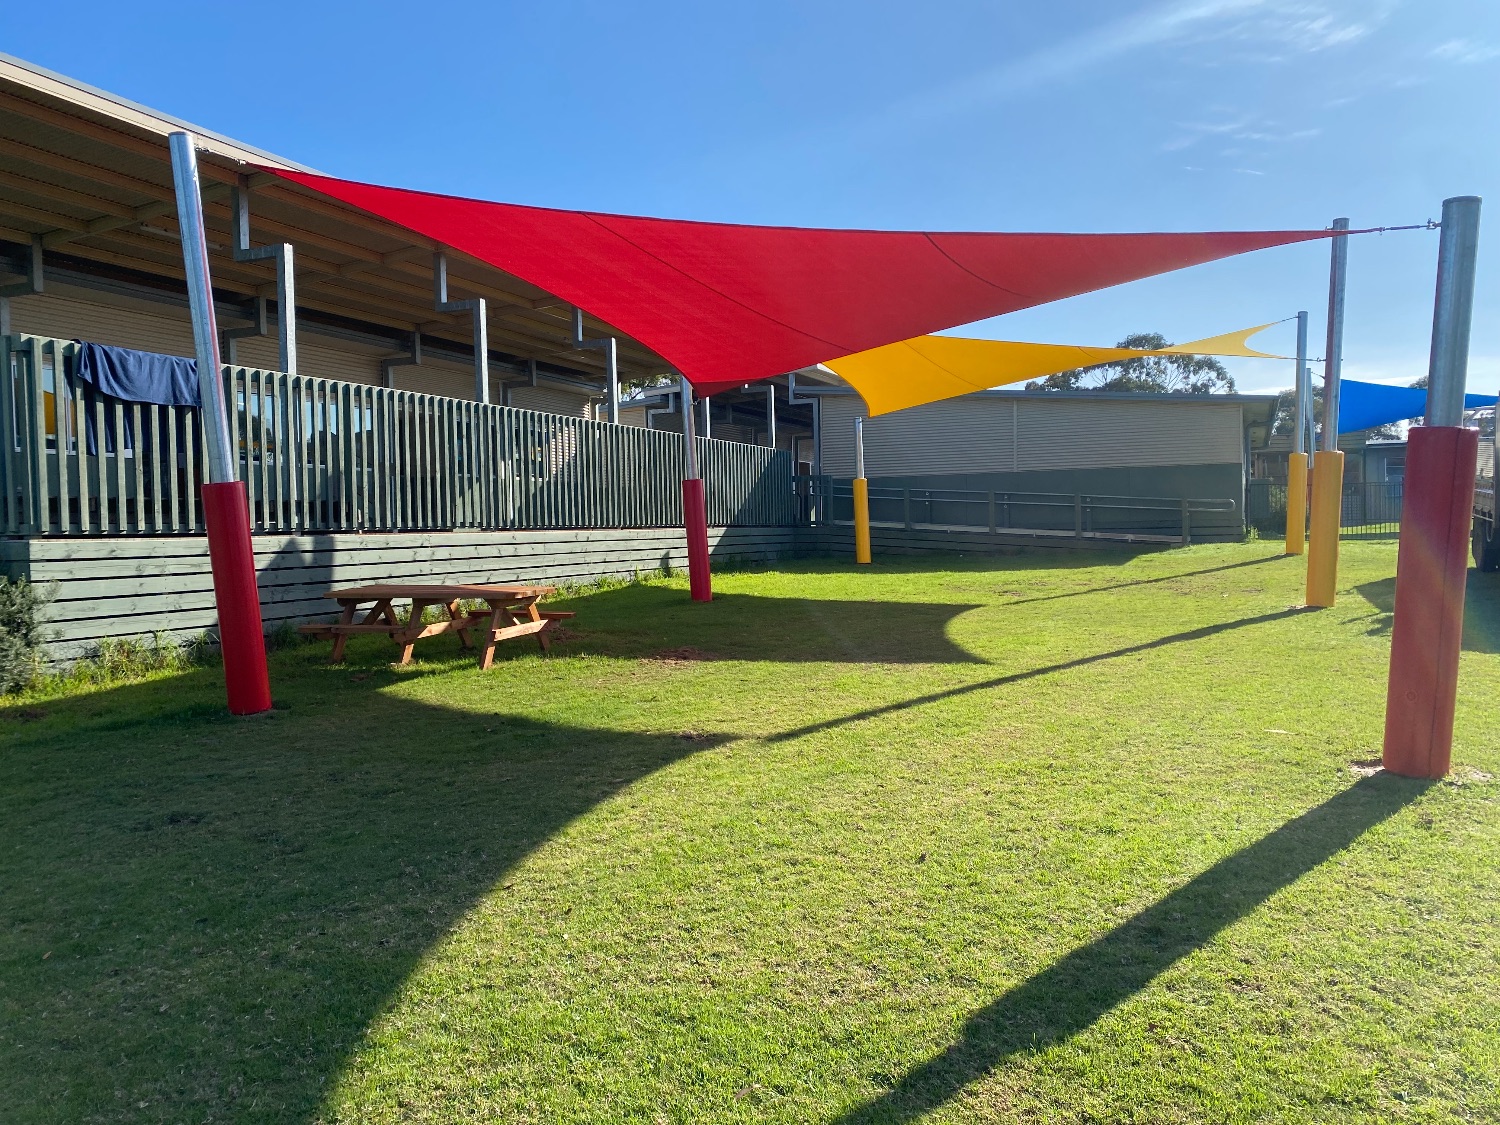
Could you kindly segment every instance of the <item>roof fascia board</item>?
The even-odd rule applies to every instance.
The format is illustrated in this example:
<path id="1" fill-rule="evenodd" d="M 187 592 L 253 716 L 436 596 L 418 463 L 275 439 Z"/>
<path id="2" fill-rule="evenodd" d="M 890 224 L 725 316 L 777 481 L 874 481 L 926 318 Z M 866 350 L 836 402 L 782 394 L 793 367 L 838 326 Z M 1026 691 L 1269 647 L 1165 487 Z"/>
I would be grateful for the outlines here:
<path id="1" fill-rule="evenodd" d="M 267 164 L 308 172 L 313 169 L 182 120 L 0 51 L 0 80 L 153 135 L 164 137 L 175 131 L 184 130 L 191 132 L 198 140 L 200 149 L 234 162 Z"/>

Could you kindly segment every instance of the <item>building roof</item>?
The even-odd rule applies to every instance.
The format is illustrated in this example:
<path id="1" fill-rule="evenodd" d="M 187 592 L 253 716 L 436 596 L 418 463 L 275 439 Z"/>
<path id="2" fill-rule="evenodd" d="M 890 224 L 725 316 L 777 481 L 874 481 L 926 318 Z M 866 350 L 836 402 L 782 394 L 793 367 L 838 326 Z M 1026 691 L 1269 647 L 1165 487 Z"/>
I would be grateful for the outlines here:
<path id="1" fill-rule="evenodd" d="M 915 410 L 954 404 L 973 399 L 999 400 L 1066 401 L 1092 401 L 1141 404 L 1180 404 L 1210 406 L 1239 405 L 1254 448 L 1261 449 L 1267 445 L 1279 395 L 1273 394 L 1147 392 L 1127 392 L 1092 390 L 1029 391 L 1002 387 L 978 392 L 922 407 L 909 408 Z M 856 394 L 849 386 L 799 386 L 798 393 L 841 396 Z M 902 412 L 898 411 L 889 416 L 897 419 Z"/>
<path id="2" fill-rule="evenodd" d="M 275 298 L 275 264 L 270 261 L 234 261 L 231 246 L 230 189 L 243 182 L 250 188 L 253 243 L 289 241 L 296 245 L 298 309 L 426 335 L 467 348 L 468 314 L 437 313 L 433 308 L 432 257 L 439 244 L 393 224 L 298 188 L 252 166 L 297 168 L 301 165 L 11 57 L 0 55 L 0 240 L 22 247 L 40 239 L 45 254 L 76 267 L 136 271 L 179 282 L 183 274 L 167 135 L 184 127 L 198 136 L 211 270 L 219 299 L 249 303 L 258 296 Z M 483 262 L 449 251 L 450 296 L 487 298 L 491 348 L 519 358 L 561 361 L 574 370 L 603 372 L 603 352 L 573 349 L 571 307 L 558 297 Z M 619 337 L 620 369 L 625 378 L 662 372 L 668 365 L 655 353 L 595 318 L 585 316 L 585 335 Z"/>

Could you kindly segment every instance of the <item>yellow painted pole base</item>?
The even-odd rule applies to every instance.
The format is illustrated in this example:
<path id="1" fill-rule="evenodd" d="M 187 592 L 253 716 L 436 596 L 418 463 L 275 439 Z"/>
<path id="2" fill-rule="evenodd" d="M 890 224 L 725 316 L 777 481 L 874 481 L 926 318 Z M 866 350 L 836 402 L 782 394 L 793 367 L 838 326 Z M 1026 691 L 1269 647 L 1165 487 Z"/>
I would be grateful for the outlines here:
<path id="1" fill-rule="evenodd" d="M 1294 452 L 1289 455 L 1286 503 L 1286 528 L 1284 553 L 1288 555 L 1300 555 L 1304 554 L 1307 511 L 1307 488 L 1308 454 Z"/>
<path id="2" fill-rule="evenodd" d="M 1308 540 L 1307 589 L 1306 605 L 1318 607 L 1333 607 L 1336 599 L 1344 459 L 1343 451 L 1319 451 L 1313 458 L 1310 528 Z"/>
<path id="3" fill-rule="evenodd" d="M 868 564 L 872 563 L 868 495 L 868 480 L 862 477 L 853 479 L 853 496 L 855 531 L 855 559 L 857 564 Z"/>

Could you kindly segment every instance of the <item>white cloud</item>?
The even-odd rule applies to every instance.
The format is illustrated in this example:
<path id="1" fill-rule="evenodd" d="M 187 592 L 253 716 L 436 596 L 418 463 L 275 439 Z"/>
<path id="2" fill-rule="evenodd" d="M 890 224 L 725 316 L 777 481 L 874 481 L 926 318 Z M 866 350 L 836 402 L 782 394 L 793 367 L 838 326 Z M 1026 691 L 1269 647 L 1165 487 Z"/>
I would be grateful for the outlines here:
<path id="1" fill-rule="evenodd" d="M 1314 139 L 1322 134 L 1318 128 L 1282 129 L 1275 122 L 1247 117 L 1237 117 L 1221 122 L 1180 122 L 1175 126 L 1182 131 L 1180 135 L 1164 143 L 1160 151 L 1169 152 L 1185 149 L 1208 137 L 1213 137 L 1259 145 L 1283 144 Z M 1219 155 L 1237 155 L 1243 150 L 1229 147 Z"/>
<path id="2" fill-rule="evenodd" d="M 1429 56 L 1438 60 L 1463 65 L 1468 65 L 1483 62 L 1500 57 L 1500 47 L 1461 38 L 1445 41 L 1430 51 Z"/>
<path id="3" fill-rule="evenodd" d="M 1074 79 L 1112 60 L 1153 47 L 1186 46 L 1218 42 L 1259 49 L 1273 47 L 1292 53 L 1312 53 L 1352 43 L 1367 36 L 1387 19 L 1397 0 L 1225 0 L 1178 0 L 1155 6 L 987 70 L 973 74 L 901 101 L 861 123 L 855 133 L 886 136 L 892 128 L 916 126 L 959 115 L 984 105 Z"/>

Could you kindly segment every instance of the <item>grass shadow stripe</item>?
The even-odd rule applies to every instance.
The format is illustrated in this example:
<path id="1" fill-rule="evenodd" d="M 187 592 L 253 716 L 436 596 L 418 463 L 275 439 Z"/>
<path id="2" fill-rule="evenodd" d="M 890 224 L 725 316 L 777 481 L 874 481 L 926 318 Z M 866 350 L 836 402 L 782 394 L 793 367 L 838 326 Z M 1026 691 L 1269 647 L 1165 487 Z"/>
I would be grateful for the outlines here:
<path id="1" fill-rule="evenodd" d="M 1161 974 L 1257 908 L 1278 891 L 1300 879 L 1424 793 L 1433 783 L 1380 774 L 1360 781 L 1203 872 L 1187 884 L 1085 946 L 1080 947 L 971 1015 L 956 1042 L 901 1077 L 887 1092 L 837 1119 L 836 1125 L 890 1125 L 912 1121 L 949 1102 L 969 1085 L 1018 1054 L 1048 1049 L 1085 1031 L 1111 1010 L 1148 987 Z"/>
<path id="2" fill-rule="evenodd" d="M 1161 648 L 1201 640 L 1227 631 L 1273 622 L 1308 612 L 1303 607 L 1297 607 L 1229 622 L 1223 622 L 1117 649 L 993 678 L 866 710 L 850 715 L 818 722 L 766 737 L 767 742 L 780 743 L 860 722 L 971 694 Z"/>

